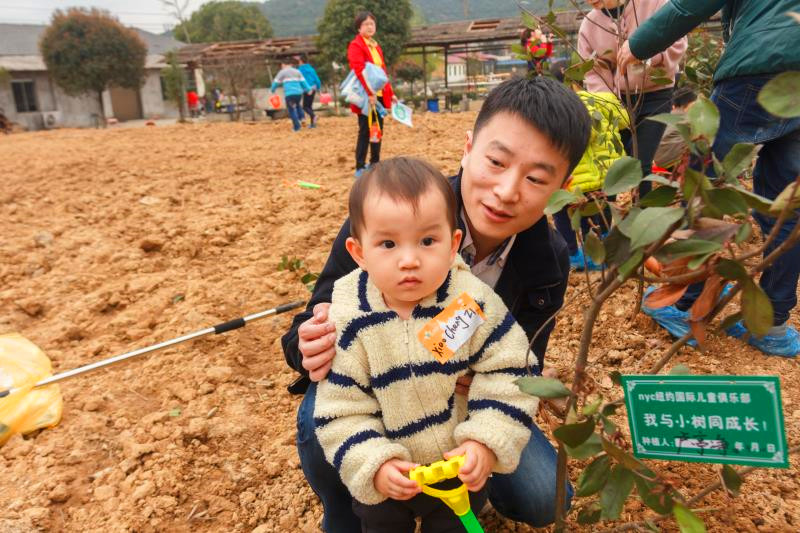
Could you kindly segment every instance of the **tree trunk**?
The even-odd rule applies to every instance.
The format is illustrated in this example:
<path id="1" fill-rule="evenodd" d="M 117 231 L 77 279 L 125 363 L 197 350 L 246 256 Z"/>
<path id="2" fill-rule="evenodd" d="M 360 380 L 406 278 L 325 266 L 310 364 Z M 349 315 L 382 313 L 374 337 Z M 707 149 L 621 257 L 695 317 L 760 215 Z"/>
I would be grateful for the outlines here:
<path id="1" fill-rule="evenodd" d="M 98 99 L 100 110 L 99 116 L 98 123 L 96 127 L 100 127 L 105 128 L 107 125 L 104 109 L 103 95 L 103 91 L 101 89 L 98 93 Z"/>

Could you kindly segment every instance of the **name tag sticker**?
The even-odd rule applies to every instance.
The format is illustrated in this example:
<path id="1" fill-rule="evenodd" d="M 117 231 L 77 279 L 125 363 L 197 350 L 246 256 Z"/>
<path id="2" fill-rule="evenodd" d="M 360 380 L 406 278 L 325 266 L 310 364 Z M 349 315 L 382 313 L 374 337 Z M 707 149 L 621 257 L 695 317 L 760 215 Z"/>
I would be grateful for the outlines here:
<path id="1" fill-rule="evenodd" d="M 422 343 L 434 356 L 439 362 L 443 364 L 450 360 L 458 349 L 470 339 L 480 325 L 485 322 L 486 317 L 479 305 L 467 293 L 463 293 L 440 313 L 432 319 L 418 332 L 417 336 Z"/>

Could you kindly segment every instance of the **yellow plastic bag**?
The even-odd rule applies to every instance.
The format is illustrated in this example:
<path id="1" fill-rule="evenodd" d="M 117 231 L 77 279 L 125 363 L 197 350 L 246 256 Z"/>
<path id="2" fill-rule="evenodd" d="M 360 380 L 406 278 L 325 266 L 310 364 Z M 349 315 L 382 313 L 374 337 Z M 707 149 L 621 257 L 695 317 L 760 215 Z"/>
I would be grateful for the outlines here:
<path id="1" fill-rule="evenodd" d="M 43 428 L 53 427 L 61 421 L 63 402 L 58 383 L 39 388 L 33 390 L 33 385 L 40 380 L 52 375 L 51 361 L 36 345 L 17 333 L 0 335 L 0 390 L 19 388 L 15 392 L 0 400 L 0 446 L 4 445 L 9 438 L 16 433 L 24 434 Z"/>

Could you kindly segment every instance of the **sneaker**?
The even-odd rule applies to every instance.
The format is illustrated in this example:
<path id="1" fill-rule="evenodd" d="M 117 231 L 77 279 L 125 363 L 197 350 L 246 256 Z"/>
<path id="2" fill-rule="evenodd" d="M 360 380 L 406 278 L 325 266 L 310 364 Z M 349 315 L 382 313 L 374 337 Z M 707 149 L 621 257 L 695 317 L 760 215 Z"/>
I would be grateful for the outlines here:
<path id="1" fill-rule="evenodd" d="M 578 248 L 574 254 L 570 254 L 569 260 L 571 268 L 577 271 L 583 271 L 585 267 L 584 259 L 584 255 L 582 249 Z"/>
<path id="2" fill-rule="evenodd" d="M 355 174 L 355 178 L 360 178 L 366 169 L 364 168 L 360 168 L 362 169 L 356 169 Z"/>
<path id="3" fill-rule="evenodd" d="M 759 338 L 752 335 L 748 338 L 748 343 L 767 355 L 771 355 L 792 358 L 797 356 L 800 351 L 800 334 L 795 328 L 785 325 L 773 327 L 767 335 Z M 729 335 L 738 338 L 742 338 L 748 331 L 740 320 L 726 330 Z"/>
<path id="4" fill-rule="evenodd" d="M 643 302 L 641 308 L 644 313 L 652 318 L 658 324 L 669 332 L 673 337 L 678 338 L 683 337 L 690 329 L 688 321 L 689 317 L 689 312 L 680 310 L 674 305 L 667 306 L 659 308 L 653 308 L 649 307 Z M 647 296 L 658 288 L 652 285 L 646 289 L 644 293 L 645 302 Z M 687 343 L 692 346 L 696 346 L 696 340 L 690 339 Z"/>

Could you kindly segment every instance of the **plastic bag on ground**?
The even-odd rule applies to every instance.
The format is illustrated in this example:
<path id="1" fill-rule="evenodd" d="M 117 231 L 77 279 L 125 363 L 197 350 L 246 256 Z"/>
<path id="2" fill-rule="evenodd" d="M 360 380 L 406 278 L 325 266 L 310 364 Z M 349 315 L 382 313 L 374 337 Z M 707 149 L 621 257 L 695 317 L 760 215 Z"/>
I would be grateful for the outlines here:
<path id="1" fill-rule="evenodd" d="M 16 333 L 0 335 L 0 391 L 14 388 L 19 390 L 0 400 L 0 446 L 3 446 L 14 433 L 26 434 L 39 429 L 53 427 L 59 423 L 62 415 L 63 403 L 59 385 L 55 384 L 33 390 L 34 383 L 52 375 L 52 364 L 43 351 L 30 341 Z"/>

